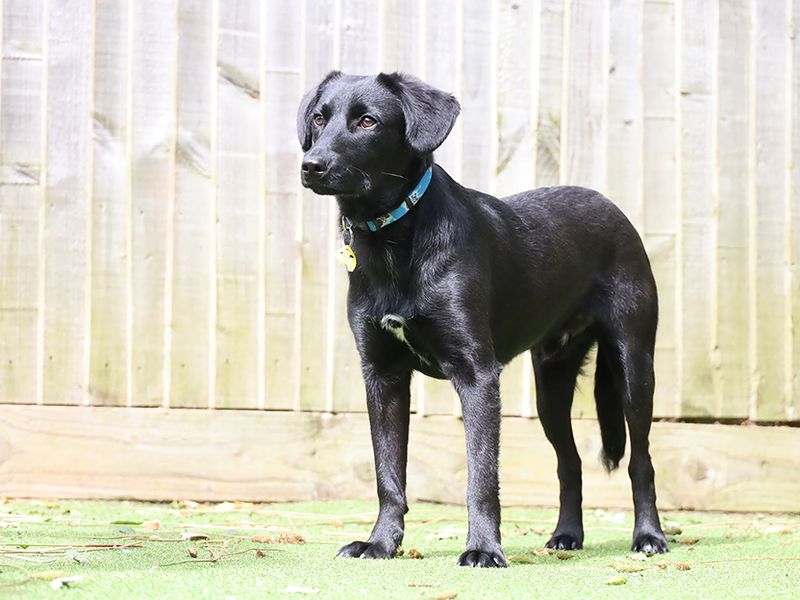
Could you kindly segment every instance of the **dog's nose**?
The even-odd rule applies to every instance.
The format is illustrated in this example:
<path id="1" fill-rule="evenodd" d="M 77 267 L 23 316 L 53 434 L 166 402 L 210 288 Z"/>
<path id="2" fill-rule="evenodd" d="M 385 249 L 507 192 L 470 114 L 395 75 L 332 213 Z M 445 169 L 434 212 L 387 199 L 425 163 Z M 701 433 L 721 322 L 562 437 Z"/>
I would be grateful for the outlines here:
<path id="1" fill-rule="evenodd" d="M 328 169 L 328 165 L 326 161 L 320 158 L 305 158 L 302 164 L 302 170 L 304 174 L 318 176 L 323 175 Z"/>

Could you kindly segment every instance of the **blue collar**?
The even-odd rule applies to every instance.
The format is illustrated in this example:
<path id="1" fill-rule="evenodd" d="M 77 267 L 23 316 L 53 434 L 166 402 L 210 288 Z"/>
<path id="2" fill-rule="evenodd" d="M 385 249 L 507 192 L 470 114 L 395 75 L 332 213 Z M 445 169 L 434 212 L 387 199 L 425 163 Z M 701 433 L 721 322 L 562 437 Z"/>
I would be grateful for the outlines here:
<path id="1" fill-rule="evenodd" d="M 413 190 L 409 193 L 404 201 L 398 206 L 392 210 L 374 219 L 358 223 L 352 223 L 347 219 L 343 219 L 343 225 L 351 227 L 355 226 L 360 229 L 375 232 L 399 220 L 407 214 L 419 201 L 425 193 L 429 185 L 432 178 L 432 167 L 429 167 Z"/>

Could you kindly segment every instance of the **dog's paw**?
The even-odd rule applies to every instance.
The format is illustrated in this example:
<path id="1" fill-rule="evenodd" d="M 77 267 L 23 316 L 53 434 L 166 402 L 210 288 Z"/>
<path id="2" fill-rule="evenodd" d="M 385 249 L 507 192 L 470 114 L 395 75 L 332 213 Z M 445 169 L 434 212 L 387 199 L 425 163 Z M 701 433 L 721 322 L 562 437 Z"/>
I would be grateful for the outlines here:
<path id="1" fill-rule="evenodd" d="M 581 538 L 576 535 L 565 533 L 557 533 L 557 532 L 552 535 L 550 539 L 546 544 L 546 548 L 558 550 L 578 550 L 583 548 L 583 543 Z"/>
<path id="2" fill-rule="evenodd" d="M 462 553 L 457 561 L 459 566 L 490 568 L 503 568 L 507 567 L 507 562 L 502 550 L 491 551 L 477 550 L 468 550 Z"/>
<path id="3" fill-rule="evenodd" d="M 388 559 L 395 557 L 395 550 L 375 543 L 363 542 L 359 541 L 355 541 L 344 546 L 338 551 L 337 556 L 340 557 L 370 559 Z"/>
<path id="4" fill-rule="evenodd" d="M 669 550 L 666 538 L 661 531 L 654 533 L 643 532 L 635 535 L 632 546 L 632 552 L 641 552 L 647 554 L 657 554 L 669 552 Z"/>

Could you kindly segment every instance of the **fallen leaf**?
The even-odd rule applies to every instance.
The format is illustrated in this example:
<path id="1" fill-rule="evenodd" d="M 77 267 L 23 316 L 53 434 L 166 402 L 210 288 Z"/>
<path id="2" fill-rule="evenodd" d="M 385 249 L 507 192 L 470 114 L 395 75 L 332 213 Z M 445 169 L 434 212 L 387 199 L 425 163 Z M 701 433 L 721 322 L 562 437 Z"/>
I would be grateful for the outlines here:
<path id="1" fill-rule="evenodd" d="M 550 549 L 545 548 L 543 549 L 538 549 L 533 551 L 533 554 L 540 557 L 549 556 L 553 553 Z"/>
<path id="2" fill-rule="evenodd" d="M 67 573 L 63 571 L 53 570 L 48 571 L 42 571 L 34 573 L 31 576 L 32 578 L 40 580 L 51 580 L 66 577 Z"/>
<path id="3" fill-rule="evenodd" d="M 660 561 L 656 563 L 657 568 L 661 569 L 662 570 L 666 570 L 668 567 L 668 563 L 664 561 Z"/>
<path id="4" fill-rule="evenodd" d="M 616 562 L 611 565 L 617 572 L 623 573 L 635 573 L 639 572 L 644 571 L 647 567 L 643 565 L 628 564 L 620 562 Z"/>
<path id="5" fill-rule="evenodd" d="M 402 547 L 398 547 L 395 553 L 395 557 L 400 557 L 404 555 L 404 550 Z"/>
<path id="6" fill-rule="evenodd" d="M 431 600 L 450 600 L 458 596 L 458 592 L 454 590 L 449 590 L 451 591 L 446 591 L 427 597 Z"/>
<path id="7" fill-rule="evenodd" d="M 645 553 L 641 552 L 635 552 L 630 555 L 630 559 L 632 560 L 641 561 L 647 561 L 648 557 L 649 556 Z"/>
<path id="8" fill-rule="evenodd" d="M 197 558 L 198 554 L 198 550 L 196 548 L 190 547 L 191 548 L 187 548 L 187 554 L 192 558 Z"/>
<path id="9" fill-rule="evenodd" d="M 284 593 L 310 594 L 315 594 L 319 591 L 313 588 L 301 587 L 289 584 L 284 590 Z"/>
<path id="10" fill-rule="evenodd" d="M 266 553 L 259 549 L 256 549 L 256 550 L 255 554 L 257 558 L 262 558 L 266 556 Z"/>
<path id="11" fill-rule="evenodd" d="M 424 558 L 424 555 L 419 551 L 415 549 L 410 549 L 408 552 L 408 557 L 414 559 L 420 559 Z"/>
<path id="12" fill-rule="evenodd" d="M 50 583 L 50 587 L 55 590 L 69 587 L 72 585 L 83 581 L 83 577 L 79 575 L 70 576 L 53 579 Z"/>
<path id="13" fill-rule="evenodd" d="M 680 571 L 686 571 L 690 570 L 690 565 L 686 563 L 675 563 L 675 568 Z"/>
<path id="14" fill-rule="evenodd" d="M 261 543 L 268 544 L 273 543 L 273 538 L 269 536 L 254 536 L 250 538 L 250 540 L 255 543 Z"/>
<path id="15" fill-rule="evenodd" d="M 682 535 L 682 528 L 675 524 L 667 524 L 662 531 L 666 535 Z"/>
<path id="16" fill-rule="evenodd" d="M 679 539 L 675 540 L 680 544 L 685 545 L 691 545 L 696 544 L 701 540 L 698 538 L 685 538 L 683 539 Z"/>
<path id="17" fill-rule="evenodd" d="M 570 559 L 574 557 L 574 554 L 568 552 L 562 551 L 560 551 L 556 553 L 556 557 L 560 560 L 566 560 Z"/>
<path id="18" fill-rule="evenodd" d="M 210 538 L 207 534 L 196 532 L 184 532 L 181 536 L 182 541 L 192 541 L 207 540 Z"/>
<path id="19" fill-rule="evenodd" d="M 160 529 L 160 522 L 158 521 L 148 521 L 143 523 L 144 530 L 145 529 L 151 531 L 155 531 Z"/>
<path id="20" fill-rule="evenodd" d="M 534 564 L 534 560 L 533 557 L 526 555 L 513 555 L 508 557 L 508 562 L 512 563 L 523 564 Z"/>
<path id="21" fill-rule="evenodd" d="M 607 586 L 608 585 L 623 585 L 627 583 L 627 577 L 621 576 L 617 576 L 606 581 Z"/>
<path id="22" fill-rule="evenodd" d="M 276 537 L 266 536 L 254 536 L 250 538 L 252 542 L 256 543 L 271 544 L 302 544 L 306 542 L 303 536 L 294 532 L 283 532 Z"/>

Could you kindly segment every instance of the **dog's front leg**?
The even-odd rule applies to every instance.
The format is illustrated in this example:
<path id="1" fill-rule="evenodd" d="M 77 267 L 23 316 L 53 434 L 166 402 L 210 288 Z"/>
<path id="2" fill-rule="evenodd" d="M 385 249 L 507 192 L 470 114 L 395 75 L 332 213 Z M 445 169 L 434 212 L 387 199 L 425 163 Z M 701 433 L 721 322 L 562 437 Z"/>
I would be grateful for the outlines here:
<path id="1" fill-rule="evenodd" d="M 466 440 L 468 475 L 467 500 L 469 527 L 466 551 L 459 556 L 458 564 L 463 566 L 480 567 L 506 567 L 507 563 L 501 544 L 498 470 L 499 466 L 500 407 L 499 382 L 500 367 L 495 363 L 483 367 L 473 366 L 455 369 L 451 378 L 461 400 Z"/>
<path id="2" fill-rule="evenodd" d="M 406 479 L 407 451 L 410 409 L 410 371 L 398 374 L 381 372 L 372 365 L 366 364 L 363 369 L 375 465 L 379 503 L 379 514 L 369 539 L 365 542 L 356 541 L 346 545 L 339 550 L 338 556 L 368 558 L 393 558 L 402 541 L 404 532 L 404 516 L 407 511 L 406 494 Z"/>

